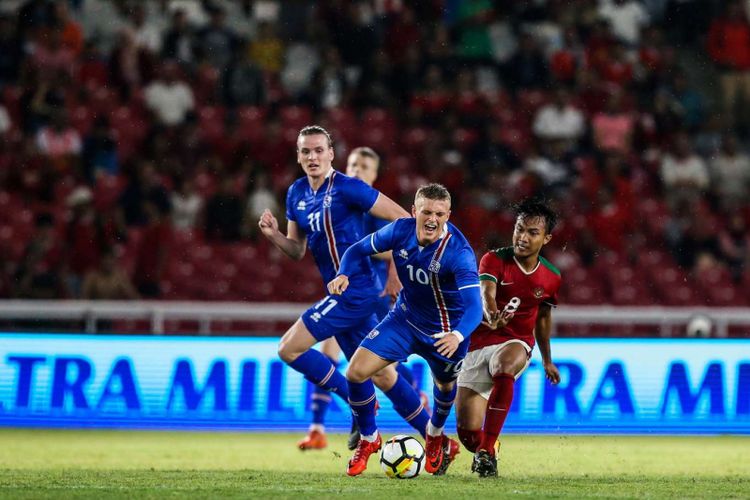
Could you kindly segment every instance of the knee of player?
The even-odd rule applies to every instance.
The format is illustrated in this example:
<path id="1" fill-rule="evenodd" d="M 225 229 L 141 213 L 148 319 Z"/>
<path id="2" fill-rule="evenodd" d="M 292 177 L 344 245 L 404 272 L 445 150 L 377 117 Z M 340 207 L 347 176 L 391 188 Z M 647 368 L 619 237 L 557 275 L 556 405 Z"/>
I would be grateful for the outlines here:
<path id="1" fill-rule="evenodd" d="M 347 368 L 345 376 L 349 382 L 357 383 L 361 383 L 365 381 L 369 378 L 365 372 L 359 367 L 354 364 L 350 364 Z"/>
<path id="2" fill-rule="evenodd" d="M 294 352 L 289 343 L 284 340 L 279 342 L 278 351 L 278 355 L 284 362 L 289 363 L 293 362 L 299 355 L 299 353 Z"/>
<path id="3" fill-rule="evenodd" d="M 433 378 L 433 382 L 440 392 L 447 392 L 451 391 L 454 387 L 456 382 L 454 381 L 443 382 Z"/>

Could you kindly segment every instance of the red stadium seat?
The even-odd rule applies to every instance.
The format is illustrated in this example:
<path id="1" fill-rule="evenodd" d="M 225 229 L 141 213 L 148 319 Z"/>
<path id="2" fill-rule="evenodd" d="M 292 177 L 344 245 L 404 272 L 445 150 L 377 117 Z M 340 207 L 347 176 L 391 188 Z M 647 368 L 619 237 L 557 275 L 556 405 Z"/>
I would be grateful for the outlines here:
<path id="1" fill-rule="evenodd" d="M 282 125 L 286 129 L 295 129 L 295 137 L 301 128 L 311 124 L 312 120 L 312 114 L 309 108 L 301 106 L 288 106 L 281 108 L 279 115 Z"/>

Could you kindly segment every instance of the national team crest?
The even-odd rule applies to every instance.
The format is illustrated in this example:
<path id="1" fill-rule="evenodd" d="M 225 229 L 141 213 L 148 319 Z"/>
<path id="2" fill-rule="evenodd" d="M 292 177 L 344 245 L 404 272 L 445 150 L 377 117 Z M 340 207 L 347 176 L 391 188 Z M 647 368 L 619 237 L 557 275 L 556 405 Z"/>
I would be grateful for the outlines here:
<path id="1" fill-rule="evenodd" d="M 436 261 L 437 260 L 432 260 L 428 268 L 429 272 L 437 274 L 440 270 L 441 265 L 440 262 Z"/>
<path id="2" fill-rule="evenodd" d="M 323 200 L 323 207 L 326 208 L 330 208 L 332 204 L 332 198 L 330 195 L 326 195 Z"/>
<path id="3" fill-rule="evenodd" d="M 544 289 L 541 287 L 536 287 L 533 289 L 533 293 L 536 299 L 541 299 L 544 293 Z"/>
<path id="4" fill-rule="evenodd" d="M 376 329 L 374 329 L 368 333 L 366 337 L 371 340 L 378 336 L 380 332 Z"/>

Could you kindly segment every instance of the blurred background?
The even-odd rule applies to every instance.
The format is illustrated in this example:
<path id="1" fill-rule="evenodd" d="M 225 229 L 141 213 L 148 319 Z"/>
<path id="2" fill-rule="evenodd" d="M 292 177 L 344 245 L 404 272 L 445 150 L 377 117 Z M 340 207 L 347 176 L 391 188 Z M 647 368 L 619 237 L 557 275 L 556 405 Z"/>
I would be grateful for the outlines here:
<path id="1" fill-rule="evenodd" d="M 0 297 L 21 299 L 132 299 L 311 302 L 323 293 L 313 262 L 296 263 L 283 258 L 258 235 L 256 219 L 266 206 L 282 218 L 286 187 L 302 173 L 293 154 L 297 131 L 306 124 L 320 123 L 334 135 L 339 169 L 354 146 L 370 146 L 384 158 L 377 188 L 408 207 L 416 187 L 427 180 L 444 183 L 455 196 L 453 218 L 480 252 L 509 242 L 513 221 L 507 206 L 525 196 L 542 195 L 552 200 L 563 220 L 545 254 L 566 276 L 560 303 L 591 305 L 747 306 L 750 161 L 746 153 L 750 119 L 750 27 L 745 3 L 702 0 L 428 1 L 89 1 L 5 0 L 0 8 Z M 124 284 L 113 291 L 85 285 L 87 278 L 113 267 Z"/>

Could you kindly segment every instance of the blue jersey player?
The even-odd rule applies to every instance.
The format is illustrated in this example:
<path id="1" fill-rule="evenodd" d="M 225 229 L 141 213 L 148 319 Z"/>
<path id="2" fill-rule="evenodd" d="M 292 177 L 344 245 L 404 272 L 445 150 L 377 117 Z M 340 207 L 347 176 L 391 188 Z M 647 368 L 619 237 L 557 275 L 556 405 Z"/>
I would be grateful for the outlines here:
<path id="1" fill-rule="evenodd" d="M 440 184 L 430 184 L 417 190 L 412 211 L 414 218 L 400 219 L 351 246 L 344 255 L 338 276 L 328 284 L 330 295 L 346 296 L 359 275 L 368 272 L 370 255 L 391 250 L 403 288 L 397 302 L 388 316 L 369 332 L 352 358 L 346 374 L 349 386 L 350 402 L 360 428 L 361 440 L 348 466 L 347 473 L 351 476 L 359 475 L 366 469 L 369 456 L 380 449 L 382 442 L 375 423 L 375 396 L 371 376 L 396 361 L 403 361 L 411 354 L 418 354 L 426 360 L 431 369 L 434 381 L 434 410 L 427 429 L 425 470 L 434 474 L 443 474 L 459 450 L 458 443 L 444 435 L 443 429 L 456 395 L 456 377 L 468 347 L 468 337 L 480 323 L 482 316 L 480 289 L 475 255 L 464 236 L 448 220 L 450 213 L 450 193 Z"/>
<path id="2" fill-rule="evenodd" d="M 360 180 L 348 177 L 333 169 L 334 150 L 330 136 L 326 130 L 318 126 L 309 126 L 301 129 L 297 142 L 297 159 L 306 175 L 293 183 L 288 190 L 286 202 L 287 234 L 280 233 L 277 219 L 267 209 L 258 221 L 262 232 L 271 242 L 291 258 L 301 260 L 309 246 L 325 283 L 331 281 L 338 272 L 341 257 L 349 246 L 363 237 L 363 215 L 369 213 L 382 219 L 393 220 L 409 214 L 387 197 Z M 330 337 L 335 337 L 347 358 L 351 357 L 363 338 L 378 323 L 374 313 L 382 287 L 378 287 L 372 264 L 368 261 L 361 273 L 352 279 L 351 292 L 347 297 L 326 297 L 303 313 L 280 340 L 279 351 L 280 358 L 311 382 L 349 401 L 347 381 L 326 356 L 311 348 L 316 343 Z M 409 383 L 397 374 L 393 366 L 378 372 L 374 382 L 392 401 L 397 412 L 409 421 L 419 432 L 424 434 L 428 417 L 417 395 Z"/>
<path id="3" fill-rule="evenodd" d="M 311 395 L 312 422 L 304 439 L 300 440 L 297 445 L 301 450 L 324 449 L 328 445 L 325 430 L 325 417 L 331 401 L 331 394 L 316 384 Z M 379 280 L 378 288 L 382 290 L 376 309 L 376 316 L 379 322 L 387 315 L 401 288 L 401 284 L 393 266 L 387 265 L 391 259 L 390 252 L 374 256 L 372 262 L 376 275 Z M 379 155 L 370 147 L 357 147 L 351 151 L 347 159 L 346 176 L 360 179 L 372 187 L 377 178 L 380 162 Z M 331 337 L 320 343 L 320 351 L 328 357 L 335 366 L 337 366 L 341 351 L 335 339 Z M 369 213 L 365 213 L 363 221 L 365 234 L 373 233 L 388 224 L 388 221 L 375 217 Z M 399 374 L 417 390 L 419 390 L 411 370 L 405 365 L 400 363 L 395 367 Z M 352 450 L 356 449 L 360 436 L 354 420 L 353 427 L 349 437 L 348 447 Z M 426 393 L 419 391 L 421 402 L 429 412 L 428 399 Z"/>

